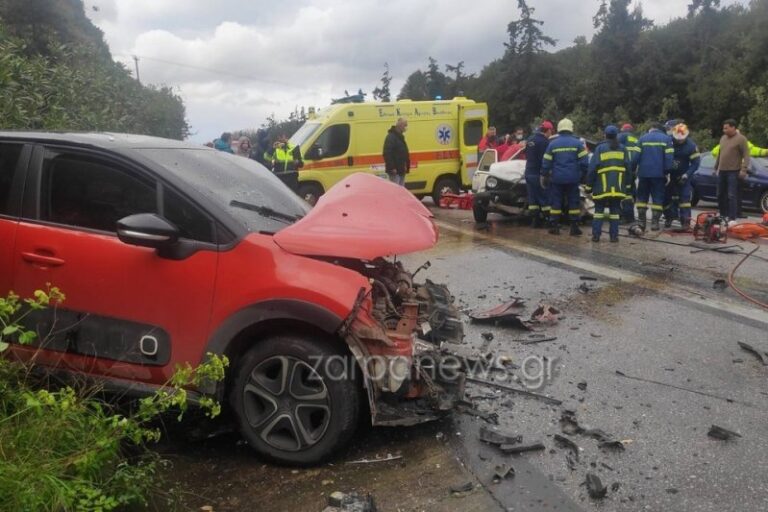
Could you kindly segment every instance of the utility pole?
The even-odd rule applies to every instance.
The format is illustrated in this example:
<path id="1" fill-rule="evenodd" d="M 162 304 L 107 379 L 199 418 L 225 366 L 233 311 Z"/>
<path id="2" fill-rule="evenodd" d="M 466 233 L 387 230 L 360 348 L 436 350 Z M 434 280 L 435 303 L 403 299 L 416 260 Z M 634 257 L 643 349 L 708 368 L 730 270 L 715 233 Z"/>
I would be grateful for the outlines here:
<path id="1" fill-rule="evenodd" d="M 133 59 L 135 63 L 135 66 L 136 78 L 140 85 L 139 65 L 138 66 L 139 58 L 135 55 L 133 55 Z"/>

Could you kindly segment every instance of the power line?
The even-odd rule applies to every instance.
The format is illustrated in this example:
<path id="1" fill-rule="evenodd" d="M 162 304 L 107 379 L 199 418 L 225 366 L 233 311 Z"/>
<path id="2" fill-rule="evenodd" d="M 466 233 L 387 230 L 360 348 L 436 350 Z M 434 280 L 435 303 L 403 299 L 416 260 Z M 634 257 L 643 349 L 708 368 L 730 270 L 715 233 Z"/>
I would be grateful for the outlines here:
<path id="1" fill-rule="evenodd" d="M 151 57 L 136 55 L 116 55 L 119 57 L 129 57 L 135 59 L 143 59 L 171 65 L 208 72 L 210 73 L 229 76 L 245 80 L 272 84 L 284 87 L 292 87 L 298 89 L 304 89 L 304 87 L 291 83 L 277 81 L 241 74 L 189 64 Z"/>

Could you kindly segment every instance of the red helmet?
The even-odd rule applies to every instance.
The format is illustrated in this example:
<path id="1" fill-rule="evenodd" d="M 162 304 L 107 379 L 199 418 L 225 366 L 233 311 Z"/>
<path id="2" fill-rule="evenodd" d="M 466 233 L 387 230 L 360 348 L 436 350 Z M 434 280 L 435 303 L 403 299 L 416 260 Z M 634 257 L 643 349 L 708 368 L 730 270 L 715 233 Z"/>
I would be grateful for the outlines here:
<path id="1" fill-rule="evenodd" d="M 626 123 L 622 125 L 621 130 L 623 132 L 630 132 L 634 130 L 634 129 L 633 125 Z"/>
<path id="2" fill-rule="evenodd" d="M 547 120 L 545 120 L 540 124 L 540 128 L 542 131 L 547 130 L 554 130 L 554 126 L 552 122 Z"/>

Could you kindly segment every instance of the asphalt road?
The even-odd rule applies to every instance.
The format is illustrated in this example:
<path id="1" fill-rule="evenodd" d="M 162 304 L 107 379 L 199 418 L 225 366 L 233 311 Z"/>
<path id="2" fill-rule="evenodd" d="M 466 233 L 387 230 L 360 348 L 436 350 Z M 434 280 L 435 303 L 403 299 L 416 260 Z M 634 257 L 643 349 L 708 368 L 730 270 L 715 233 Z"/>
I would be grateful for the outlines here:
<path id="1" fill-rule="evenodd" d="M 399 429 L 364 429 L 334 463 L 305 471 L 262 465 L 233 433 L 198 443 L 171 442 L 162 452 L 172 463 L 171 476 L 194 492 L 186 496 L 190 510 L 211 504 L 217 512 L 247 510 L 320 511 L 332 490 L 372 492 L 381 511 L 642 511 L 768 511 L 768 369 L 736 345 L 740 340 L 768 348 L 768 313 L 739 298 L 733 291 L 713 288 L 743 256 L 706 251 L 692 254 L 690 235 L 659 234 L 644 240 L 622 238 L 619 244 L 590 243 L 586 230 L 583 237 L 553 236 L 499 217 L 477 227 L 468 211 L 434 210 L 442 237 L 433 251 L 404 257 L 407 267 L 415 268 L 430 259 L 432 266 L 418 277 L 448 284 L 464 312 L 493 306 L 516 297 L 526 302 L 525 318 L 542 302 L 555 306 L 563 314 L 560 322 L 532 333 L 519 328 L 467 323 L 465 343 L 445 348 L 455 353 L 473 356 L 485 350 L 529 369 L 494 374 L 495 379 L 516 375 L 521 381 L 504 381 L 563 401 L 559 406 L 475 384 L 468 385 L 468 395 L 477 410 L 498 415 L 497 427 L 473 415 L 455 413 L 452 419 L 430 425 Z M 542 442 L 546 449 L 513 457 L 477 440 L 481 426 L 523 437 L 523 444 Z M 738 285 L 768 302 L 768 260 L 752 258 L 739 270 Z M 612 440 L 622 441 L 623 451 L 598 448 L 598 440 L 585 434 L 563 435 L 561 416 L 571 410 L 583 429 L 599 429 Z M 584 482 L 588 473 L 596 474 L 609 490 L 604 499 L 590 499 Z M 739 432 L 742 437 L 731 441 L 714 440 L 706 434 L 713 424 Z M 556 433 L 572 440 L 578 448 L 578 458 L 562 447 L 554 440 Z M 516 475 L 495 483 L 495 466 L 512 465 Z M 391 456 L 397 460 L 351 466 L 350 461 Z M 467 482 L 475 486 L 469 493 L 451 494 L 449 487 Z M 557 338 L 547 342 L 524 344 L 533 335 Z M 656 381 L 652 383 L 624 377 L 616 373 Z M 768 245 L 755 255 L 768 258 Z M 481 335 L 491 332 L 494 338 L 489 344 Z M 745 253 L 753 244 L 739 243 Z"/>
<path id="2" fill-rule="evenodd" d="M 742 256 L 707 252 L 691 254 L 690 235 L 663 234 L 648 240 L 623 238 L 619 244 L 593 243 L 584 237 L 555 236 L 500 218 L 476 227 L 468 211 L 435 211 L 441 231 L 441 243 L 429 254 L 408 258 L 414 265 L 427 258 L 433 262 L 428 278 L 449 284 L 466 311 L 495 305 L 518 296 L 526 301 L 528 315 L 540 301 L 558 307 L 565 318 L 542 331 L 554 341 L 523 345 L 530 333 L 515 328 L 468 324 L 465 344 L 451 349 L 470 355 L 483 345 L 482 332 L 493 332 L 494 338 L 487 349 L 519 363 L 548 359 L 554 363 L 548 381 L 538 389 L 534 378 L 524 382 L 539 392 L 563 400 L 563 406 L 554 406 L 473 384 L 468 391 L 478 409 L 498 414 L 499 431 L 523 436 L 524 443 L 542 441 L 547 450 L 512 458 L 476 441 L 482 419 L 462 415 L 457 421 L 457 445 L 468 465 L 502 506 L 515 510 L 635 510 L 758 511 L 768 510 L 768 449 L 763 443 L 768 437 L 768 369 L 736 345 L 740 340 L 768 348 L 768 313 L 745 302 L 729 290 L 717 291 L 712 282 L 725 277 Z M 579 457 L 571 469 L 566 462 L 566 451 L 556 445 L 553 435 L 562 434 L 560 419 L 564 410 L 573 411 L 583 428 L 597 428 L 624 444 L 624 451 L 598 449 L 598 441 L 587 435 L 568 436 L 579 448 Z M 745 263 L 737 282 L 765 301 L 768 290 L 768 262 L 753 258 Z M 523 475 L 495 485 L 487 480 L 495 465 L 506 459 Z M 590 499 L 584 484 L 587 473 L 595 473 L 610 490 L 603 500 Z M 725 442 L 706 436 L 713 423 L 740 433 L 744 437 Z M 682 388 L 628 379 L 617 372 Z M 768 245 L 756 254 L 768 257 Z M 740 242 L 746 251 L 754 245 Z"/>

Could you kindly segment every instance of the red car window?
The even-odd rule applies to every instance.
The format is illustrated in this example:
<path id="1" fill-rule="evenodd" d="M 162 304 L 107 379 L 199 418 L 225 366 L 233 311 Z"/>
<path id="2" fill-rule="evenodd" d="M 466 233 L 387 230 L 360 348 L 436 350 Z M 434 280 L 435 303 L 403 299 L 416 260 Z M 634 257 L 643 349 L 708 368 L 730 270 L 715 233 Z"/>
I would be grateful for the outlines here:
<path id="1" fill-rule="evenodd" d="M 127 216 L 140 213 L 157 213 L 157 201 L 156 184 L 148 180 L 143 180 L 106 162 L 85 155 L 71 154 L 57 154 L 45 161 L 42 175 L 41 220 L 68 225 L 104 231 L 114 232 L 117 221 Z"/>

